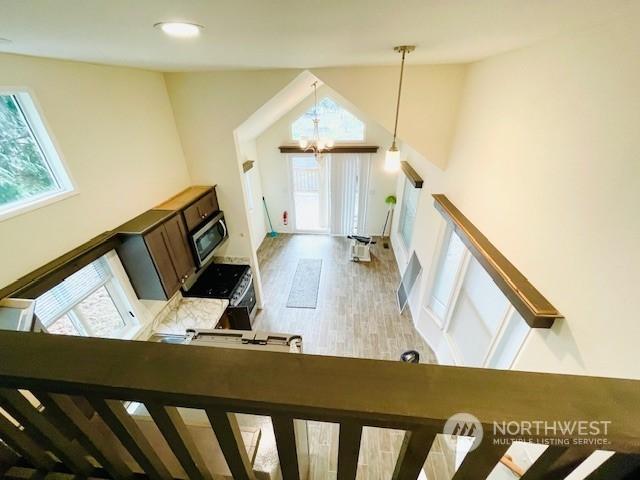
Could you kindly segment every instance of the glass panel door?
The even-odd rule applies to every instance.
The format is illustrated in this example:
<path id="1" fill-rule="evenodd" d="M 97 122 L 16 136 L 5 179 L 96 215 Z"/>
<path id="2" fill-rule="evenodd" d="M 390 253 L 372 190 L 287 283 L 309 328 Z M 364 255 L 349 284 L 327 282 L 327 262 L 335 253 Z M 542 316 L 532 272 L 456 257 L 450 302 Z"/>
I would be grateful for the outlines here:
<path id="1" fill-rule="evenodd" d="M 295 231 L 327 233 L 329 224 L 329 171 L 330 155 L 324 155 L 318 159 L 312 154 L 296 155 L 291 157 L 291 169 L 292 187 L 295 215 Z"/>

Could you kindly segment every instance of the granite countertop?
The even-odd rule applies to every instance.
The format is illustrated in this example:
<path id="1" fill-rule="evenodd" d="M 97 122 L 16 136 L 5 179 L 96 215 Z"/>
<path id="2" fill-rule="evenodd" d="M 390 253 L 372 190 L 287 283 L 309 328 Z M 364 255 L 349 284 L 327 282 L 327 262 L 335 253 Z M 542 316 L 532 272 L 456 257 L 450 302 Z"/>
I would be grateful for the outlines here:
<path id="1" fill-rule="evenodd" d="M 182 298 L 179 294 L 158 317 L 154 323 L 153 333 L 167 333 L 184 334 L 187 329 L 214 329 L 222 316 L 229 303 L 227 299 L 191 298 Z"/>

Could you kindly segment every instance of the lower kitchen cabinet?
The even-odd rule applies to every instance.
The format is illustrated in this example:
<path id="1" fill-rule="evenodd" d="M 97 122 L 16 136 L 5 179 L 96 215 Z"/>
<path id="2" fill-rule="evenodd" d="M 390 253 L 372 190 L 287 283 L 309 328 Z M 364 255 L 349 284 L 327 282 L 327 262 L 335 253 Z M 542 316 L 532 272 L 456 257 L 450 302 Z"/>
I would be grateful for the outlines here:
<path id="1" fill-rule="evenodd" d="M 228 306 L 225 312 L 231 329 L 240 330 L 252 330 L 252 326 L 250 314 L 248 307 L 238 306 Z"/>

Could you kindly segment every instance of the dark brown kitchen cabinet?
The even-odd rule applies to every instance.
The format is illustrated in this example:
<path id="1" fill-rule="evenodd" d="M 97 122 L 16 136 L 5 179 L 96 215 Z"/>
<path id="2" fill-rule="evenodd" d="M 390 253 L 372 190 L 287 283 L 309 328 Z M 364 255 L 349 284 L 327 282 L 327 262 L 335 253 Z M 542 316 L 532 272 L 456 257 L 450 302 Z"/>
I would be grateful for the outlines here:
<path id="1" fill-rule="evenodd" d="M 195 262 L 188 243 L 187 231 L 181 215 L 169 211 L 151 210 L 119 227 L 118 231 L 123 240 L 117 251 L 138 297 L 142 299 L 165 300 L 172 297 L 195 271 Z"/>
<path id="2" fill-rule="evenodd" d="M 192 231 L 196 227 L 207 219 L 215 215 L 215 213 L 219 211 L 219 206 L 215 190 L 213 189 L 184 210 L 184 217 L 188 231 Z"/>

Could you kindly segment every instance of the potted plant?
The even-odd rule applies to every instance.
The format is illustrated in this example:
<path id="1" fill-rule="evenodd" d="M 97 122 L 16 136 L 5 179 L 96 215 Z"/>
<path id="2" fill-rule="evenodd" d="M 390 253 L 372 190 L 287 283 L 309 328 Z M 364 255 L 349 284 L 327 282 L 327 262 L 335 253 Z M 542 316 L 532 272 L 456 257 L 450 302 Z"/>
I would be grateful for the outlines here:
<path id="1" fill-rule="evenodd" d="M 385 198 L 385 203 L 387 204 L 388 208 L 387 214 L 385 220 L 382 232 L 383 246 L 385 248 L 389 248 L 388 242 L 385 240 L 385 236 L 387 228 L 387 224 L 389 224 L 389 230 L 391 229 L 393 210 L 397 202 L 397 199 L 395 195 L 390 195 Z"/>

